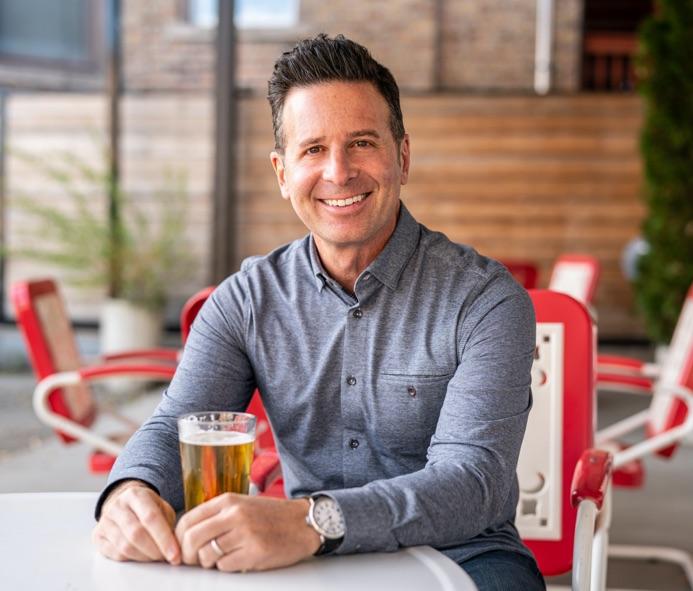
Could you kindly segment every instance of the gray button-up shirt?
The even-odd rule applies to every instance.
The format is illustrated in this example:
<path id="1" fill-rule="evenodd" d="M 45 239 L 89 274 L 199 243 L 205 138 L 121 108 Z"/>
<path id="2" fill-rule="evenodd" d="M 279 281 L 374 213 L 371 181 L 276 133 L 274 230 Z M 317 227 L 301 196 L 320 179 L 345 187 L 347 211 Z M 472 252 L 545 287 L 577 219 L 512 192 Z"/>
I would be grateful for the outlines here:
<path id="1" fill-rule="evenodd" d="M 195 321 L 181 363 L 156 412 L 127 444 L 110 475 L 110 482 L 135 477 L 149 482 L 178 510 L 183 503 L 175 417 L 194 410 L 244 410 L 255 387 L 259 388 L 278 443 L 287 494 L 293 497 L 326 490 L 339 503 L 346 519 L 346 537 L 337 552 L 386 551 L 403 546 L 430 544 L 459 562 L 486 550 L 507 549 L 529 554 L 512 524 L 518 497 L 516 464 L 531 403 L 530 370 L 533 355 L 535 322 L 530 298 L 501 265 L 418 224 L 402 204 L 397 228 L 381 253 L 357 279 L 354 294 L 347 293 L 323 268 L 310 235 L 262 257 L 253 257 L 217 288 Z"/>

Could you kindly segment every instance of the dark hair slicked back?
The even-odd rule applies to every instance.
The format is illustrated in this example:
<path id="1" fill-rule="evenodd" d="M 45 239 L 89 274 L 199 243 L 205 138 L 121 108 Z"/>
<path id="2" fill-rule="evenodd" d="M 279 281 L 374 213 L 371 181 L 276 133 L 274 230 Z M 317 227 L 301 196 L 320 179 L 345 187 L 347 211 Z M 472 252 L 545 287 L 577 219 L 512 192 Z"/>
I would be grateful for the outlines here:
<path id="1" fill-rule="evenodd" d="M 313 38 L 301 41 L 291 50 L 282 54 L 275 64 L 273 73 L 268 83 L 268 100 L 271 107 L 276 150 L 284 150 L 284 140 L 282 126 L 282 117 L 284 104 L 289 91 L 295 87 L 303 87 L 326 82 L 339 81 L 371 82 L 386 101 L 390 112 L 390 126 L 394 139 L 399 143 L 403 138 L 405 133 L 399 98 L 399 90 L 396 82 L 390 71 L 374 59 L 365 47 L 340 35 L 332 38 L 323 33 Z"/>

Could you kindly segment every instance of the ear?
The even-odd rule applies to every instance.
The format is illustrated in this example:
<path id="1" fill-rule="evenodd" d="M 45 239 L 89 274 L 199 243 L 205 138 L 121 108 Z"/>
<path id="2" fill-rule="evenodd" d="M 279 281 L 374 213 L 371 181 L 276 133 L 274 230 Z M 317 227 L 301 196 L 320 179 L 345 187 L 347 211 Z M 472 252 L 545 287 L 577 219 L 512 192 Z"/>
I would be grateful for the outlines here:
<path id="1" fill-rule="evenodd" d="M 272 151 L 270 155 L 271 162 L 278 182 L 282 197 L 288 200 L 290 196 L 285 176 L 284 156 L 276 151 Z"/>
<path id="2" fill-rule="evenodd" d="M 409 135 L 405 133 L 404 137 L 400 143 L 399 150 L 399 158 L 401 169 L 401 185 L 405 185 L 408 181 L 409 168 L 410 164 L 410 148 Z"/>

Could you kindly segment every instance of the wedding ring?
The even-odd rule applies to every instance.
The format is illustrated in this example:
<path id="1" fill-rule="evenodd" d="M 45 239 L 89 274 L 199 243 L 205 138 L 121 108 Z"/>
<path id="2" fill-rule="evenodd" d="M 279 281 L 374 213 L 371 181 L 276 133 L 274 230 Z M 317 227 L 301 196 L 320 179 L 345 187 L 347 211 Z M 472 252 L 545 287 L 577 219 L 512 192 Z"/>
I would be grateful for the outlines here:
<path id="1" fill-rule="evenodd" d="M 219 557 L 221 557 L 225 555 L 224 551 L 222 550 L 217 541 L 216 538 L 213 538 L 210 543 L 211 546 L 215 552 Z"/>

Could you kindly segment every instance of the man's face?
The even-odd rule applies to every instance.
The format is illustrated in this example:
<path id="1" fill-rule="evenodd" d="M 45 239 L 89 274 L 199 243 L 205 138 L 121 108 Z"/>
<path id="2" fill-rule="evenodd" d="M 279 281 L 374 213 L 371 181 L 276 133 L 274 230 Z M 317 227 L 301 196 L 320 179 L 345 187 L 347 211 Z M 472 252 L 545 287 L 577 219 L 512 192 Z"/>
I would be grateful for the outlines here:
<path id="1" fill-rule="evenodd" d="M 372 260 L 381 250 L 395 227 L 399 205 L 400 186 L 406 183 L 410 159 L 408 136 L 398 145 L 392 134 L 389 123 L 389 110 L 386 102 L 373 85 L 367 82 L 330 82 L 292 89 L 286 97 L 282 120 L 285 154 L 273 152 L 271 157 L 283 197 L 290 200 L 298 216 L 313 234 L 322 257 L 338 249 L 348 249 Z"/>

